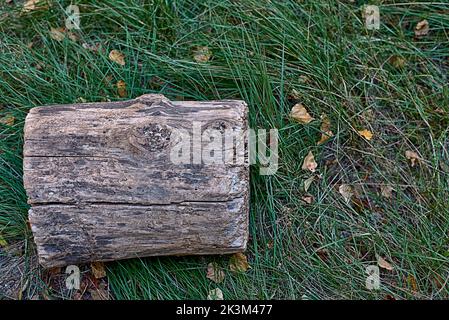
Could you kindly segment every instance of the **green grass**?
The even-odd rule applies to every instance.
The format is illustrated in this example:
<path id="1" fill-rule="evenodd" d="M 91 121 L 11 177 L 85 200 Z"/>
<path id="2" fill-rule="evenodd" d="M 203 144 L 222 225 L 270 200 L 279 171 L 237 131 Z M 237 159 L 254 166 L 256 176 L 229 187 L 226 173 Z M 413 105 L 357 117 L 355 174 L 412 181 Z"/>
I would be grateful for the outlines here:
<path id="1" fill-rule="evenodd" d="M 225 0 L 187 1 L 109 1 L 75 1 L 81 8 L 81 30 L 76 32 L 78 40 L 55 41 L 48 36 L 50 27 L 64 27 L 64 9 L 71 1 L 53 1 L 51 8 L 20 15 L 20 4 L 0 4 L 0 119 L 8 115 L 16 118 L 12 126 L 0 124 L 0 233 L 8 242 L 23 241 L 32 249 L 32 238 L 27 226 L 27 204 L 22 182 L 22 128 L 27 111 L 34 106 L 80 101 L 119 100 L 114 84 L 122 79 L 127 83 L 127 99 L 146 93 L 161 93 L 174 100 L 244 99 L 249 105 L 251 128 L 279 128 L 279 171 L 274 176 L 260 176 L 257 165 L 251 168 L 250 238 L 247 255 L 252 268 L 241 275 L 228 271 L 229 256 L 138 259 L 107 264 L 109 284 L 115 299 L 205 299 L 209 290 L 219 286 L 226 299 L 383 299 L 389 296 L 399 299 L 447 299 L 449 275 L 449 88 L 449 6 L 448 2 L 370 1 L 380 6 L 381 26 L 380 31 L 366 31 L 361 15 L 362 1 Z M 365 268 L 376 263 L 376 255 L 382 256 L 396 267 L 393 271 L 381 270 L 381 289 L 370 291 L 365 288 Z M 313 195 L 315 201 L 309 205 L 301 200 L 305 194 L 303 181 L 312 175 L 301 169 L 303 159 L 310 150 L 319 164 L 317 177 L 307 193 Z M 316 120 L 307 125 L 294 122 L 287 116 L 295 102 L 302 102 Z M 206 278 L 206 266 L 213 260 L 227 270 L 224 282 L 217 285 Z M 327 143 L 318 146 L 322 113 L 329 117 L 334 135 Z M 196 46 L 208 46 L 213 53 L 210 62 L 198 63 L 192 58 Z M 431 32 L 423 38 L 414 38 L 414 26 L 423 19 L 429 20 Z M 111 49 L 121 50 L 127 57 L 124 68 L 108 60 L 108 54 Z M 348 205 L 338 191 L 340 184 L 350 184 L 357 193 Z M 404 155 L 406 150 L 415 151 L 424 159 L 420 165 L 412 167 Z M 391 199 L 380 196 L 380 185 L 392 185 L 395 190 Z M 371 142 L 361 138 L 356 131 L 367 128 L 375 134 Z M 99 52 L 86 50 L 82 43 L 99 43 Z M 403 67 L 393 66 L 392 57 L 401 57 L 406 63 Z M 32 257 L 31 249 L 24 252 L 26 256 Z M 299 95 L 291 96 L 293 88 Z"/>

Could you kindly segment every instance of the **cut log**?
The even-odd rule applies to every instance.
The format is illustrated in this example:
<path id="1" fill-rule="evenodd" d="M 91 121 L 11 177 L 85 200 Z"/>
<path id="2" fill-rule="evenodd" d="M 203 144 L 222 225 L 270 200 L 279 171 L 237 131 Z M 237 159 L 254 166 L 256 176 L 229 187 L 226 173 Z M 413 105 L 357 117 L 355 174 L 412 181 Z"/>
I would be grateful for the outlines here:
<path id="1" fill-rule="evenodd" d="M 179 145 L 181 131 L 192 134 L 192 143 L 203 147 L 211 142 L 195 138 L 195 123 L 201 123 L 200 133 L 207 129 L 228 130 L 242 134 L 247 130 L 247 107 L 243 101 L 229 100 L 201 102 L 172 102 L 160 95 L 145 95 L 131 101 L 47 106 L 31 109 L 25 121 L 24 155 L 24 183 L 30 206 L 29 217 L 41 265 L 47 268 L 82 263 L 161 255 L 227 254 L 245 250 L 248 237 L 248 216 L 249 170 L 247 162 L 217 162 L 213 163 L 195 162 L 199 151 L 193 147 L 189 163 L 173 161 L 172 154 L 175 146 Z"/>

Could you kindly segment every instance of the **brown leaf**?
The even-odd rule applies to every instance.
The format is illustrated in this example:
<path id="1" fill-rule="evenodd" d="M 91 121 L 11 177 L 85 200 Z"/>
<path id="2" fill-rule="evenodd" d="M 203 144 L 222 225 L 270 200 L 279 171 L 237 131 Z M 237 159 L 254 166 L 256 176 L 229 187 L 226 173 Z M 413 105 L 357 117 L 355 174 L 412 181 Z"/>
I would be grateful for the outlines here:
<path id="1" fill-rule="evenodd" d="M 445 281 L 439 274 L 435 274 L 435 277 L 433 278 L 433 282 L 435 286 L 439 289 L 441 289 L 446 285 Z"/>
<path id="2" fill-rule="evenodd" d="M 339 186 L 339 192 L 343 197 L 344 198 L 346 203 L 349 203 L 351 199 L 354 194 L 353 189 L 350 185 L 344 184 L 343 184 Z"/>
<path id="3" fill-rule="evenodd" d="M 360 135 L 365 138 L 365 139 L 369 141 L 370 140 L 372 139 L 373 135 L 374 134 L 370 131 L 366 129 L 364 129 L 359 131 L 358 130 L 359 135 Z"/>
<path id="4" fill-rule="evenodd" d="M 406 66 L 406 60 L 404 58 L 397 56 L 392 56 L 389 60 L 389 61 L 395 68 L 400 69 Z"/>
<path id="5" fill-rule="evenodd" d="M 74 33 L 69 31 L 68 33 L 67 31 L 67 36 L 70 40 L 74 41 L 74 42 L 78 40 L 78 36 Z"/>
<path id="6" fill-rule="evenodd" d="M 230 270 L 233 272 L 246 272 L 250 266 L 247 260 L 247 257 L 242 253 L 236 253 L 231 256 L 229 264 Z"/>
<path id="7" fill-rule="evenodd" d="M 86 43 L 82 43 L 82 47 L 87 50 L 95 52 L 98 52 L 100 45 L 99 43 L 94 44 L 88 43 L 84 42 Z"/>
<path id="8" fill-rule="evenodd" d="M 386 198 L 392 198 L 392 193 L 394 190 L 394 188 L 392 186 L 388 185 L 381 185 L 380 187 L 381 191 L 381 195 Z"/>
<path id="9" fill-rule="evenodd" d="M 46 271 L 49 276 L 54 276 L 58 275 L 62 273 L 62 268 L 60 267 L 55 267 L 51 268 L 46 270 L 48 271 Z"/>
<path id="10" fill-rule="evenodd" d="M 106 273 L 104 263 L 102 262 L 93 262 L 92 264 L 91 262 L 91 267 L 92 275 L 97 279 L 98 279 L 106 277 Z"/>
<path id="11" fill-rule="evenodd" d="M 317 164 L 315 161 L 313 154 L 310 150 L 308 154 L 304 159 L 304 161 L 302 167 L 303 170 L 308 170 L 312 172 L 315 172 L 318 165 Z"/>
<path id="12" fill-rule="evenodd" d="M 394 269 L 394 267 L 388 262 L 383 258 L 382 257 L 377 255 L 377 262 L 378 266 L 389 271 L 395 270 Z"/>
<path id="13" fill-rule="evenodd" d="M 319 248 L 321 249 L 317 249 L 316 252 L 319 258 L 323 261 L 327 261 L 329 257 L 329 250 L 325 248 Z"/>
<path id="14" fill-rule="evenodd" d="M 200 62 L 203 63 L 209 61 L 212 55 L 212 53 L 207 46 L 200 46 L 195 49 L 193 58 L 196 62 Z"/>
<path id="15" fill-rule="evenodd" d="M 321 116 L 322 122 L 320 129 L 321 133 L 321 137 L 317 144 L 319 145 L 323 143 L 333 136 L 334 135 L 332 131 L 331 130 L 331 124 L 329 118 L 327 117 L 328 116 L 324 114 Z"/>
<path id="16" fill-rule="evenodd" d="M 45 10 L 49 8 L 49 1 L 47 0 L 28 0 L 23 6 L 22 11 L 25 12 L 29 12 L 37 10 Z"/>
<path id="17" fill-rule="evenodd" d="M 416 279 L 413 275 L 409 274 L 407 277 L 407 282 L 409 286 L 411 289 L 412 293 L 416 294 L 418 291 L 418 287 Z"/>
<path id="18" fill-rule="evenodd" d="M 15 117 L 10 115 L 8 115 L 2 118 L 0 118 L 0 123 L 1 123 L 8 126 L 13 126 L 15 121 Z"/>
<path id="19" fill-rule="evenodd" d="M 415 165 L 416 164 L 420 164 L 421 160 L 421 159 L 417 153 L 413 151 L 407 150 L 405 153 L 406 158 L 411 161 L 411 166 L 414 167 Z"/>
<path id="20" fill-rule="evenodd" d="M 206 277 L 216 283 L 220 283 L 224 280 L 225 274 L 223 270 L 219 267 L 217 263 L 209 263 L 207 269 L 207 273 Z"/>
<path id="21" fill-rule="evenodd" d="M 111 50 L 109 54 L 109 59 L 114 62 L 120 65 L 124 66 L 125 64 L 125 57 L 123 53 L 117 50 Z"/>
<path id="22" fill-rule="evenodd" d="M 416 37 L 421 37 L 425 36 L 429 33 L 430 27 L 429 29 L 429 24 L 427 20 L 423 20 L 418 23 L 417 24 L 414 31 Z"/>
<path id="23" fill-rule="evenodd" d="M 210 290 L 207 297 L 207 300 L 223 300 L 223 294 L 221 290 L 222 289 L 216 288 L 211 290 Z"/>
<path id="24" fill-rule="evenodd" d="M 50 37 L 54 40 L 58 41 L 62 41 L 64 40 L 66 35 L 65 34 L 65 29 L 63 28 L 51 28 L 50 31 Z"/>
<path id="25" fill-rule="evenodd" d="M 126 85 L 125 81 L 121 80 L 119 80 L 116 84 L 118 95 L 123 98 L 127 96 Z"/>
<path id="26" fill-rule="evenodd" d="M 306 195 L 308 196 L 304 196 L 303 195 L 302 200 L 308 204 L 312 204 L 314 199 L 314 197 L 310 195 Z"/>
<path id="27" fill-rule="evenodd" d="M 315 119 L 308 113 L 306 109 L 302 104 L 298 103 L 294 105 L 290 113 L 290 117 L 299 122 L 303 124 L 307 124 L 311 122 L 311 121 Z"/>
<path id="28" fill-rule="evenodd" d="M 306 193 L 309 189 L 311 185 L 315 178 L 315 175 L 312 175 L 312 176 L 308 178 L 305 180 L 304 181 L 304 190 Z"/>
<path id="29" fill-rule="evenodd" d="M 94 300 L 110 300 L 110 297 L 109 292 L 107 286 L 108 285 L 104 283 L 100 283 L 98 287 L 99 288 L 91 288 L 88 290 L 91 295 L 93 301 Z"/>

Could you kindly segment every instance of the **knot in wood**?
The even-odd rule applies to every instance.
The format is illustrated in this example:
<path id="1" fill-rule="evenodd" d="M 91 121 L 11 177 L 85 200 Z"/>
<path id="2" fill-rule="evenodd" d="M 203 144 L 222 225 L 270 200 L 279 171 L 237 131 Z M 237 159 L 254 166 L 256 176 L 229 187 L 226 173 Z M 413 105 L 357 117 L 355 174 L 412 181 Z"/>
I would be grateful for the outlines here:
<path id="1" fill-rule="evenodd" d="M 129 137 L 129 141 L 131 145 L 135 147 L 141 151 L 147 151 L 151 152 L 158 151 L 165 149 L 170 143 L 171 132 L 170 128 L 165 125 L 152 123 L 139 126 L 133 129 Z"/>
<path id="2" fill-rule="evenodd" d="M 229 126 L 226 121 L 220 120 L 213 122 L 212 125 L 208 126 L 212 129 L 217 130 L 221 133 L 223 134 L 225 131 Z"/>

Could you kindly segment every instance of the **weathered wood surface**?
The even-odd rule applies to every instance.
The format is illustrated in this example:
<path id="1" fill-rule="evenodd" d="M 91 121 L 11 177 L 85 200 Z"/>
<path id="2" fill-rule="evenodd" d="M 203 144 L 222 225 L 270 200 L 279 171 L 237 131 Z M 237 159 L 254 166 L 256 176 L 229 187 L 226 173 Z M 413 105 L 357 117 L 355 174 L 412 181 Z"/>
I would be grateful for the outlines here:
<path id="1" fill-rule="evenodd" d="M 201 121 L 203 130 L 209 128 L 229 128 L 244 132 L 247 128 L 247 109 L 244 101 L 172 102 L 160 95 L 146 95 L 124 102 L 59 105 L 32 108 L 26 119 L 24 149 L 24 183 L 31 207 L 29 217 L 41 264 L 45 267 L 158 255 L 215 254 L 231 253 L 245 250 L 248 236 L 248 165 L 242 164 L 175 164 L 170 161 L 170 149 L 173 145 L 172 131 L 182 128 L 192 133 L 192 121 Z"/>

